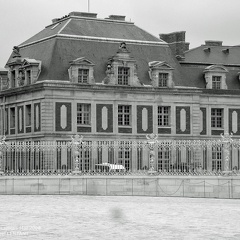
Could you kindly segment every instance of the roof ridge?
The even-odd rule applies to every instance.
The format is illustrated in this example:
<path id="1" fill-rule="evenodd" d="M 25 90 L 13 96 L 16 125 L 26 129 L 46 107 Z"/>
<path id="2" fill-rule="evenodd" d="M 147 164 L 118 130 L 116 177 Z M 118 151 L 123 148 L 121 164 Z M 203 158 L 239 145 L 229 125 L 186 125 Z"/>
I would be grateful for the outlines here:
<path id="1" fill-rule="evenodd" d="M 72 19 L 70 17 L 68 20 L 64 25 L 57 33 L 57 34 L 61 34 L 61 33 L 66 26 L 70 23 Z"/>

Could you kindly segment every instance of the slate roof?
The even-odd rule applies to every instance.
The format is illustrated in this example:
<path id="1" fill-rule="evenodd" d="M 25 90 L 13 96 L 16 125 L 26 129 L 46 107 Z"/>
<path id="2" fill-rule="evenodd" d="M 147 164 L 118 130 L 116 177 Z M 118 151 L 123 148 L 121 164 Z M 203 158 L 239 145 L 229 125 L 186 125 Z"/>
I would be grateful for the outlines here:
<path id="1" fill-rule="evenodd" d="M 238 78 L 238 74 L 240 71 L 240 46 L 214 46 L 202 45 L 198 47 L 185 52 L 185 60 L 181 62 L 182 69 L 185 74 L 186 81 L 187 81 L 189 86 L 193 86 L 205 89 L 206 82 L 204 76 L 204 70 L 208 67 L 212 65 L 222 65 L 227 68 L 228 72 L 226 74 L 226 82 L 229 90 L 240 90 L 240 83 Z"/>
<path id="2" fill-rule="evenodd" d="M 233 65 L 240 65 L 240 46 L 214 46 L 202 45 L 196 48 L 188 50 L 190 51 L 185 52 L 185 62 L 196 63 L 214 64 Z M 203 50 L 206 49 L 209 48 L 211 52 L 205 51 Z M 223 51 L 225 50 L 228 49 L 228 54 Z"/>
<path id="3" fill-rule="evenodd" d="M 146 84 L 150 83 L 148 63 L 152 61 L 164 61 L 175 69 L 173 78 L 174 84 L 182 86 L 187 84 L 182 76 L 181 67 L 173 55 L 168 45 L 161 40 L 129 22 L 106 20 L 92 19 L 77 17 L 68 17 L 60 22 L 57 26 L 56 23 L 52 24 L 31 38 L 19 45 L 20 49 L 20 53 L 23 58 L 30 58 L 42 61 L 42 69 L 38 80 L 69 80 L 68 69 L 70 66 L 70 62 L 80 57 L 84 57 L 94 63 L 94 73 L 95 81 L 101 83 L 106 76 L 105 72 L 108 59 L 114 56 L 118 50 L 120 42 L 125 41 L 132 57 L 137 61 L 137 71 L 140 82 Z"/>
<path id="4" fill-rule="evenodd" d="M 145 41 L 164 42 L 156 37 L 148 33 L 135 25 L 131 22 L 122 22 L 105 19 L 100 19 L 84 18 L 71 16 L 59 22 L 50 25 L 40 32 L 21 44 L 19 45 L 25 45 L 30 43 L 36 41 L 53 36 L 57 34 L 61 34 L 75 36 L 85 36 L 103 38 L 124 39 L 141 41 Z"/>

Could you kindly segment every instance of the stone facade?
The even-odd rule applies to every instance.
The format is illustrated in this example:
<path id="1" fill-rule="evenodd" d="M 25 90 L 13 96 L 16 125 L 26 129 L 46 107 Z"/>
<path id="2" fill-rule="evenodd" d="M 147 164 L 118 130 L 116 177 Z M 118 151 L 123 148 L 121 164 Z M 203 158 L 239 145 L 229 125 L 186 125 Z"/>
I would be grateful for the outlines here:
<path id="1" fill-rule="evenodd" d="M 0 135 L 6 135 L 8 140 L 52 140 L 63 141 L 70 140 L 72 135 L 77 133 L 83 135 L 89 141 L 119 139 L 119 140 L 140 139 L 145 140 L 146 134 L 159 133 L 159 139 L 207 139 L 218 138 L 222 132 L 232 132 L 236 138 L 240 136 L 240 113 L 239 102 L 240 84 L 238 79 L 240 70 L 240 49 L 237 56 L 236 52 L 240 47 L 235 47 L 235 52 L 221 45 L 209 42 L 197 49 L 188 51 L 188 45 L 185 41 L 185 32 L 160 35 L 163 41 L 136 27 L 133 23 L 125 21 L 125 17 L 119 16 L 102 19 L 96 18 L 96 14 L 86 16 L 73 12 L 63 18 L 56 19 L 34 38 L 29 39 L 14 49 L 5 69 L 0 71 L 1 83 L 0 90 Z M 204 164 L 200 153 L 196 153 L 196 157 L 199 164 Z M 84 34 L 78 33 L 77 26 L 84 28 Z M 231 54 L 236 55 L 233 59 L 238 57 L 239 61 L 231 60 Z M 206 156 L 210 162 L 212 157 L 211 152 Z M 131 152 L 132 158 L 136 158 L 136 153 Z M 43 37 L 47 31 L 50 37 Z M 173 150 L 171 158 L 176 156 Z M 141 157 L 148 156 L 144 152 Z M 239 169 L 239 158 L 237 164 Z M 87 27 L 87 23 L 92 25 Z"/>

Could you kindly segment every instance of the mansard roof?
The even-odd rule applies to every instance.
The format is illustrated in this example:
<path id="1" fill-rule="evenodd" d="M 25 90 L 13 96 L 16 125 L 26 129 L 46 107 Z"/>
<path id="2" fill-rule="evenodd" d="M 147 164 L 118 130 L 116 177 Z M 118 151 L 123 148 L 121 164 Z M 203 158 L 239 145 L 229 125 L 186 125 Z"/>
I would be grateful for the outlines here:
<path id="1" fill-rule="evenodd" d="M 185 52 L 185 58 L 184 62 L 189 63 L 205 64 L 218 65 L 239 65 L 240 67 L 240 46 L 217 46 L 201 45 L 201 46 L 189 50 L 189 51 Z"/>
<path id="2" fill-rule="evenodd" d="M 106 75 L 105 73 L 108 60 L 116 55 L 119 48 L 119 44 L 124 40 L 131 55 L 136 60 L 137 68 L 137 72 L 140 82 L 144 84 L 150 84 L 149 73 L 148 75 L 149 68 L 148 63 L 152 61 L 163 61 L 170 65 L 173 69 L 173 80 L 176 85 L 187 86 L 182 77 L 181 69 L 180 65 L 173 55 L 169 47 L 166 43 L 136 26 L 132 22 L 118 21 L 106 19 L 98 19 L 83 17 L 69 16 L 49 26 L 42 31 L 23 43 L 19 45 L 20 53 L 23 58 L 35 59 L 42 62 L 42 69 L 38 80 L 69 80 L 68 71 L 71 62 L 79 58 L 84 58 L 95 64 L 94 69 L 94 76 L 96 84 L 102 82 Z"/>
<path id="3" fill-rule="evenodd" d="M 189 50 L 185 52 L 185 59 L 181 63 L 182 69 L 185 74 L 186 81 L 189 83 L 189 86 L 194 86 L 200 88 L 205 88 L 204 72 L 207 70 L 211 70 L 218 65 L 219 69 L 219 72 L 226 71 L 226 82 L 229 89 L 240 89 L 240 85 L 238 77 L 238 73 L 240 70 L 240 46 L 224 46 L 218 41 L 207 41 L 206 44 Z"/>
<path id="4" fill-rule="evenodd" d="M 109 19 L 104 19 L 90 18 L 75 16 L 68 16 L 60 21 L 54 23 L 48 26 L 44 29 L 26 41 L 21 44 L 20 46 L 28 44 L 48 38 L 56 36 L 77 37 L 91 38 L 116 39 L 124 40 L 141 41 L 150 41 L 164 43 L 163 41 L 138 27 L 132 22 L 122 21 L 117 21 Z"/>

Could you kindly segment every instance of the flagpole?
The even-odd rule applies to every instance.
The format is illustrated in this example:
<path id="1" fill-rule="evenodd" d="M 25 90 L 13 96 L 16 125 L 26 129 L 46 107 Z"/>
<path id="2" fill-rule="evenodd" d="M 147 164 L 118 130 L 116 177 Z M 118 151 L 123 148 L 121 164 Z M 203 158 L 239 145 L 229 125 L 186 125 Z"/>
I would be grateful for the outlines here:
<path id="1" fill-rule="evenodd" d="M 90 12 L 90 0 L 88 0 L 88 12 Z"/>

